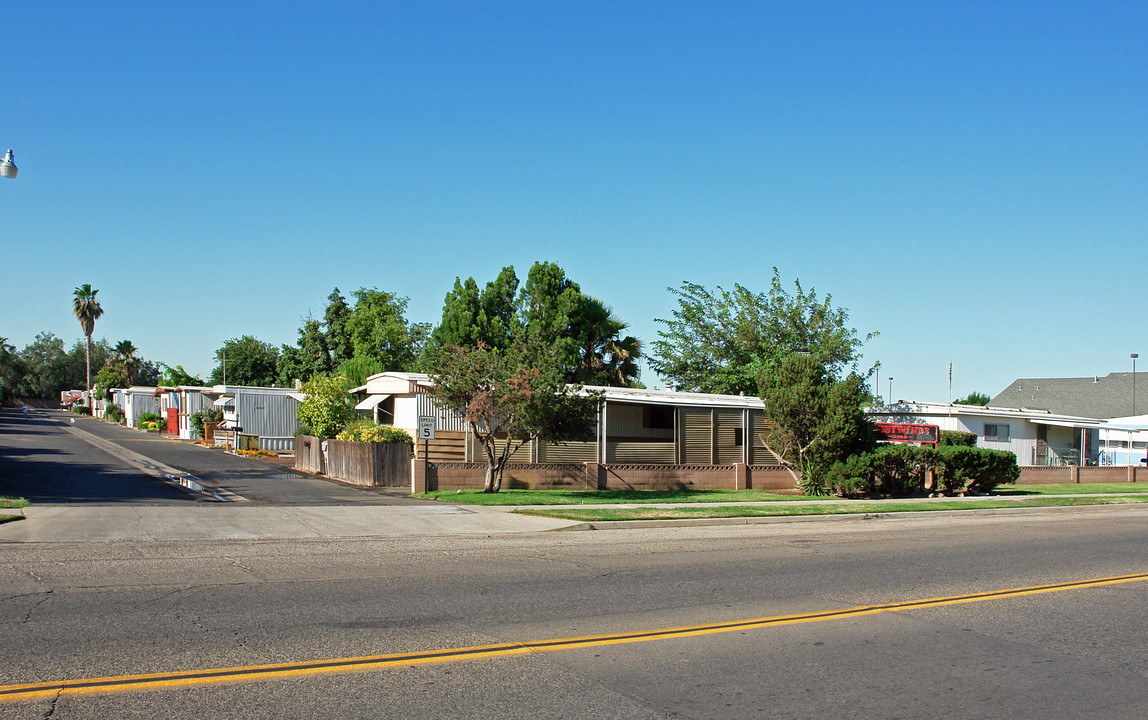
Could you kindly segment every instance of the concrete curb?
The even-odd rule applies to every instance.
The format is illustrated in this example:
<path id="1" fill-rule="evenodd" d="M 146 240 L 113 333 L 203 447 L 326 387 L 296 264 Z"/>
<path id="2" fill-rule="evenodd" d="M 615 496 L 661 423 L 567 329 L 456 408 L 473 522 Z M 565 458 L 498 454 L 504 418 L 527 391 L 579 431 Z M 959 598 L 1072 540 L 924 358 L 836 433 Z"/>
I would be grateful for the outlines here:
<path id="1" fill-rule="evenodd" d="M 856 522 L 888 519 L 897 520 L 927 517 L 959 517 L 1039 514 L 1044 512 L 1089 511 L 1099 511 L 1142 505 L 1138 503 L 1091 506 L 1061 506 L 1014 508 L 981 508 L 962 510 L 879 512 L 790 516 L 753 516 L 730 518 L 698 518 L 646 520 L 596 521 L 576 522 L 572 525 L 554 530 L 558 532 L 600 530 L 613 530 L 743 525 L 786 524 L 820 522 Z"/>

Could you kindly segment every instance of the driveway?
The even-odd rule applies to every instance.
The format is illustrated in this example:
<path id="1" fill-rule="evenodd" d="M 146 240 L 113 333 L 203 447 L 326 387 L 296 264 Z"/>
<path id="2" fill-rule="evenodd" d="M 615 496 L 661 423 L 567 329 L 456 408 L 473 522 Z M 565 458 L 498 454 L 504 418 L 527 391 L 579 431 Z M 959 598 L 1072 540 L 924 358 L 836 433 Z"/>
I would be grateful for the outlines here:
<path id="1" fill-rule="evenodd" d="M 188 474 L 206 486 L 221 489 L 252 502 L 285 505 L 406 505 L 427 503 L 375 488 L 359 488 L 294 471 L 288 467 L 267 463 L 85 417 L 72 416 L 59 411 L 38 410 L 26 421 L 13 409 L 4 409 L 0 421 L 0 494 L 23 497 L 38 503 L 67 502 L 179 502 L 191 497 L 183 491 L 126 466 L 142 457 Z M 117 458 L 98 448 L 109 446 L 127 451 Z"/>

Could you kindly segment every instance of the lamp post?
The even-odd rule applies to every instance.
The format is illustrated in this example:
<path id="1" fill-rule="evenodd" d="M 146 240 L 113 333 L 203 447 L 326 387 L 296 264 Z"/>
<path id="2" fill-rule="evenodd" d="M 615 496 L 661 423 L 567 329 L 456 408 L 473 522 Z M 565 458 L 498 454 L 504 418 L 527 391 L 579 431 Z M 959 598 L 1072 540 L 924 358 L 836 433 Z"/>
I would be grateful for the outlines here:
<path id="1" fill-rule="evenodd" d="M 892 405 L 893 403 L 892 384 L 894 379 L 891 375 L 888 379 L 889 389 L 889 404 Z"/>
<path id="2" fill-rule="evenodd" d="M 1136 360 L 1138 357 L 1138 353 L 1131 353 L 1132 365 L 1132 415 L 1136 416 Z"/>
<path id="3" fill-rule="evenodd" d="M 18 169 L 14 162 L 13 153 L 11 149 L 8 149 L 2 161 L 0 161 L 0 177 L 9 178 L 13 179 L 17 177 Z"/>

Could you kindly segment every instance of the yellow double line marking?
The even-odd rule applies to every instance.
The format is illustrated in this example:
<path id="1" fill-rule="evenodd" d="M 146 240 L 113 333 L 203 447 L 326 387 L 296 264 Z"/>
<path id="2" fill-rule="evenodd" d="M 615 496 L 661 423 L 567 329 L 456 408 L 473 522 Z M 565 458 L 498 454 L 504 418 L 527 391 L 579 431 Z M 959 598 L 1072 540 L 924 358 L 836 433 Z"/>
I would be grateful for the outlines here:
<path id="1" fill-rule="evenodd" d="M 103 677 L 0 686 L 0 701 L 26 700 L 55 695 L 79 695 L 152 689 L 167 689 L 196 685 L 286 678 L 320 674 L 381 669 L 578 649 L 598 646 L 634 643 L 840 619 L 884 613 L 1013 598 L 1028 595 L 1097 587 L 1148 580 L 1148 573 L 1134 574 L 935 598 L 854 607 L 810 613 L 766 617 L 726 622 L 623 633 L 552 639 L 523 643 L 507 643 L 426 651 L 187 671 Z"/>

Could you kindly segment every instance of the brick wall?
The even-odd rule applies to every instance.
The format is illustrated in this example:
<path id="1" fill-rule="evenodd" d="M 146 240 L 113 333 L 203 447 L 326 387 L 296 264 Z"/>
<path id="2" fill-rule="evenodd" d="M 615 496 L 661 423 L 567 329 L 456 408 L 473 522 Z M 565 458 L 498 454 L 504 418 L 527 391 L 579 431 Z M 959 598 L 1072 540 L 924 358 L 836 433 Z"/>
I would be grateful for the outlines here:
<path id="1" fill-rule="evenodd" d="M 1148 480 L 1148 469 L 1131 466 L 1094 467 L 1060 466 L 1052 467 L 1022 466 L 1019 484 L 1076 483 L 1115 483 L 1143 481 Z"/>
<path id="2" fill-rule="evenodd" d="M 687 489 L 763 489 L 779 492 L 795 491 L 794 480 L 784 468 L 774 466 L 716 465 L 615 464 L 611 465 L 592 463 L 510 463 L 504 471 L 503 489 L 599 489 L 620 490 L 629 489 L 652 490 Z M 486 463 L 433 463 L 429 464 L 429 490 L 481 489 L 485 481 Z M 424 485 L 424 462 L 417 460 L 412 463 L 413 492 L 422 492 Z"/>

